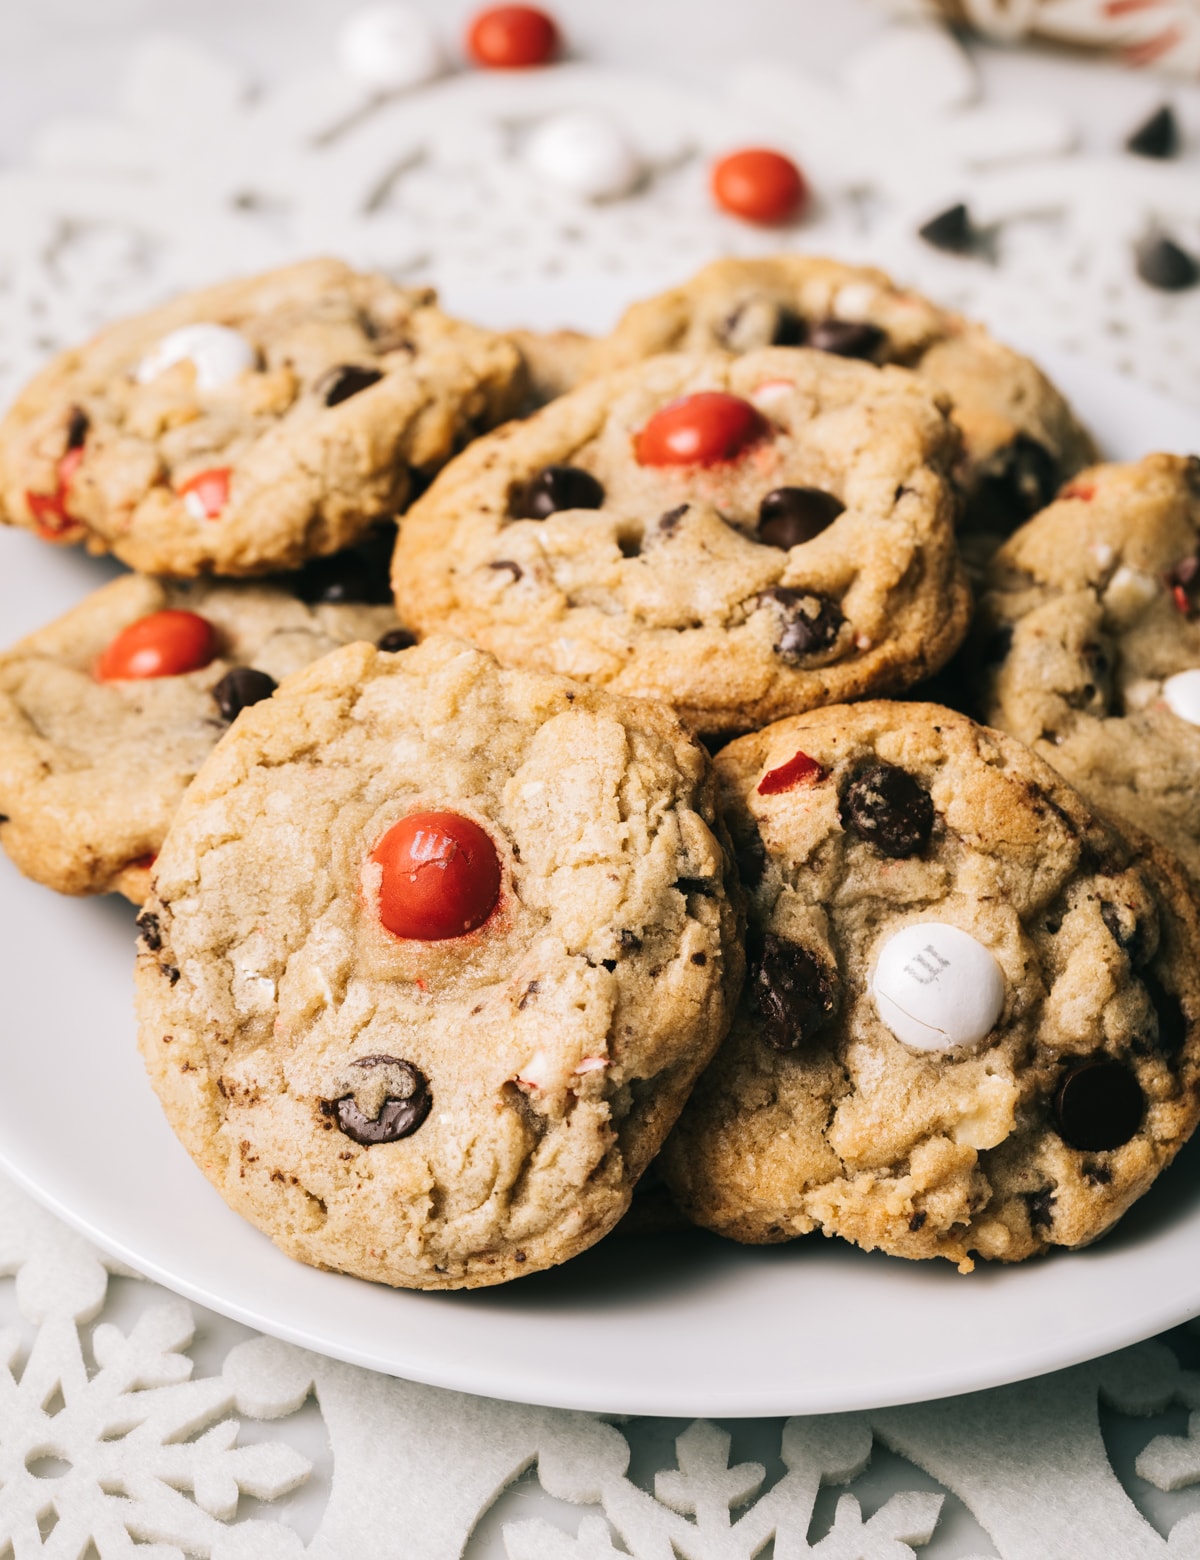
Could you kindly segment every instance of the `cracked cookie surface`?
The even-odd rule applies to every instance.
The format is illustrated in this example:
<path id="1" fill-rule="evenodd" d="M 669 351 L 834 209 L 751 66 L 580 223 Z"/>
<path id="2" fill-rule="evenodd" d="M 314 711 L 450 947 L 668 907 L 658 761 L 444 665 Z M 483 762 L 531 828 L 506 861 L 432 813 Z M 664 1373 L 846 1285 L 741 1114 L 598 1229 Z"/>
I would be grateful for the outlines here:
<path id="1" fill-rule="evenodd" d="M 715 759 L 722 797 L 750 898 L 750 966 L 742 1001 L 727 1041 L 695 1090 L 658 1163 L 681 1205 L 695 1221 L 744 1242 L 780 1242 L 816 1229 L 909 1258 L 942 1256 L 969 1268 L 973 1255 L 1014 1262 L 1056 1245 L 1079 1246 L 1099 1236 L 1145 1190 L 1193 1130 L 1200 1112 L 1200 928 L 1183 873 L 1143 835 L 1127 840 L 1097 818 L 1056 773 L 1012 739 L 938 706 L 877 702 L 809 713 L 732 743 Z M 919 1003 L 933 1000 L 948 1030 L 934 1039 L 900 1039 Z M 884 951 L 921 928 L 896 1009 L 886 1004 L 899 988 Z M 990 979 L 995 999 L 974 1039 L 955 1029 Z M 954 988 L 955 969 L 965 933 L 970 979 Z"/>
<path id="2" fill-rule="evenodd" d="M 195 782 L 162 849 L 145 911 L 137 980 L 141 1050 L 171 1125 L 226 1200 L 296 1258 L 404 1287 L 453 1288 L 496 1283 L 564 1260 L 610 1230 L 726 1027 L 741 975 L 740 941 L 708 758 L 664 707 L 620 699 L 553 676 L 507 671 L 462 642 L 439 637 L 396 656 L 360 644 L 335 652 L 284 684 L 269 704 L 246 711 Z M 493 913 L 468 933 L 424 940 L 385 931 L 389 880 L 374 867 L 398 824 L 425 808 L 448 809 L 491 838 L 501 869 Z"/>
<path id="3" fill-rule="evenodd" d="M 1200 708 L 1185 697 L 1190 680 L 1200 681 L 1200 460 L 1158 453 L 1135 463 L 1100 466 L 1083 472 L 1052 505 L 1013 536 L 991 564 L 970 657 L 981 714 L 1037 751 L 1095 804 L 1151 833 L 1200 879 Z"/>
<path id="4" fill-rule="evenodd" d="M 118 891 L 140 904 L 149 884 L 149 867 L 187 787 L 246 698 L 269 695 L 270 685 L 348 641 L 377 638 L 397 625 L 391 606 L 299 599 L 290 585 L 279 582 L 170 582 L 128 574 L 100 588 L 60 618 L 0 655 L 0 845 L 25 875 L 69 895 Z M 215 630 L 214 654 L 202 666 L 179 675 L 105 681 L 96 677 L 97 660 L 129 626 L 163 611 L 197 613 Z M 239 689 L 238 668 L 253 668 L 266 677 Z"/>
<path id="5" fill-rule="evenodd" d="M 586 384 L 522 422 L 479 440 L 452 463 L 404 519 L 393 563 L 393 584 L 401 617 L 423 633 L 443 629 L 470 637 L 504 662 L 572 675 L 626 694 L 663 699 L 695 730 L 714 733 L 741 730 L 798 710 L 872 693 L 899 691 L 943 664 L 965 634 L 970 600 L 953 538 L 955 499 L 947 474 L 959 448 L 954 429 L 918 379 L 904 370 L 851 362 L 803 349 L 775 349 L 743 355 L 668 355 Z M 651 464 L 644 444 L 653 422 L 685 398 L 740 402 L 745 427 L 759 430 L 733 457 L 704 464 Z"/>
<path id="6" fill-rule="evenodd" d="M 517 349 L 503 338 L 442 314 L 430 289 L 405 288 L 330 259 L 316 260 L 190 294 L 101 332 L 91 343 L 58 356 L 26 387 L 0 424 L 0 498 L 7 519 L 57 542 L 83 542 L 94 552 L 112 552 L 136 570 L 168 575 L 257 575 L 287 569 L 350 544 L 374 521 L 405 506 L 415 478 L 425 480 L 475 433 L 514 413 L 524 393 L 524 369 Z"/>

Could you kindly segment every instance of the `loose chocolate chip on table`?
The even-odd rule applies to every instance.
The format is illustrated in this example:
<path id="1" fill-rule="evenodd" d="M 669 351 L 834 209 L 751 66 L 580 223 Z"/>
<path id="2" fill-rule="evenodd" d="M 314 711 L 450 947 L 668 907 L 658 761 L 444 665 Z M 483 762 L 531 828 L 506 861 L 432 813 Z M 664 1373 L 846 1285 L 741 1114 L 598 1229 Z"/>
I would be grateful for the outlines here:
<path id="1" fill-rule="evenodd" d="M 1147 284 L 1160 290 L 1175 291 L 1191 288 L 1200 278 L 1200 265 L 1193 256 L 1164 235 L 1143 242 L 1137 250 L 1136 261 L 1137 273 Z"/>
<path id="2" fill-rule="evenodd" d="M 81 448 L 85 443 L 90 426 L 90 421 L 86 412 L 81 407 L 72 407 L 69 415 L 67 427 L 66 446 L 68 450 L 75 450 Z"/>
<path id="3" fill-rule="evenodd" d="M 1048 505 L 1055 497 L 1061 482 L 1061 471 L 1055 457 L 1039 442 L 1022 433 L 988 459 L 980 475 L 978 500 L 992 523 L 1000 522 L 1009 532 Z"/>
<path id="4" fill-rule="evenodd" d="M 321 1101 L 321 1109 L 327 1115 L 333 1115 L 341 1131 L 363 1147 L 394 1142 L 415 1132 L 429 1114 L 432 1102 L 428 1080 L 412 1063 L 390 1056 L 378 1055 L 358 1059 L 352 1065 L 366 1071 L 386 1065 L 393 1073 L 393 1084 L 399 1092 L 384 1099 L 377 1117 L 367 1117 L 358 1106 L 352 1094 L 333 1101 Z"/>
<path id="5" fill-rule="evenodd" d="M 532 477 L 514 496 L 509 508 L 514 518 L 541 520 L 558 511 L 580 509 L 592 510 L 600 508 L 604 502 L 604 489 L 597 479 L 581 468 L 568 465 L 548 465 Z"/>
<path id="6" fill-rule="evenodd" d="M 969 254 L 975 249 L 977 240 L 967 206 L 959 202 L 937 214 L 918 228 L 918 235 L 931 246 L 950 253 Z"/>
<path id="7" fill-rule="evenodd" d="M 1167 159 L 1175 156 L 1179 147 L 1179 133 L 1177 120 L 1170 105 L 1163 105 L 1128 136 L 1125 143 L 1126 149 L 1136 155 L 1158 159 Z"/>
<path id="8" fill-rule="evenodd" d="M 417 642 L 416 636 L 406 629 L 396 628 L 385 633 L 377 642 L 377 648 L 381 651 L 392 653 L 398 652 L 415 646 Z"/>
<path id="9" fill-rule="evenodd" d="M 836 995 L 832 975 L 807 949 L 798 944 L 769 933 L 764 936 L 760 953 L 753 961 L 748 985 L 753 1008 L 762 1023 L 763 1038 L 774 1048 L 781 1051 L 798 1050 L 826 1025 L 836 1010 Z"/>
<path id="10" fill-rule="evenodd" d="M 328 557 L 312 559 L 298 572 L 294 587 L 298 597 L 308 604 L 387 604 L 392 600 L 386 571 L 374 570 L 367 561 L 355 551 L 347 550 Z"/>
<path id="11" fill-rule="evenodd" d="M 231 721 L 243 710 L 271 696 L 278 684 L 269 674 L 252 667 L 240 666 L 233 668 L 222 677 L 211 691 L 221 713 L 226 720 Z"/>
<path id="12" fill-rule="evenodd" d="M 1053 1208 L 1055 1199 L 1051 1188 L 1044 1188 L 1036 1191 L 1024 1194 L 1027 1203 L 1030 1226 L 1033 1230 L 1050 1228 L 1053 1221 Z"/>
<path id="13" fill-rule="evenodd" d="M 776 651 L 785 662 L 796 663 L 805 656 L 828 648 L 834 643 L 845 619 L 838 605 L 830 599 L 816 594 L 780 587 L 773 587 L 761 593 L 758 599 L 760 604 L 772 604 L 778 608 L 781 619 L 781 629 L 775 644 Z"/>
<path id="14" fill-rule="evenodd" d="M 885 334 L 879 327 L 867 322 L 852 322 L 830 318 L 814 323 L 809 330 L 808 345 L 813 349 L 848 358 L 872 359 L 885 342 Z"/>
<path id="15" fill-rule="evenodd" d="M 843 826 L 887 856 L 895 858 L 911 857 L 925 850 L 931 836 L 935 815 L 932 800 L 927 790 L 905 769 L 886 763 L 878 763 L 862 771 L 849 782 L 842 795 L 840 813 Z"/>
<path id="16" fill-rule="evenodd" d="M 356 365 L 338 365 L 323 376 L 319 386 L 326 406 L 331 407 L 339 404 L 380 381 L 383 376 L 379 369 Z"/>
<path id="17" fill-rule="evenodd" d="M 758 539 L 765 544 L 787 550 L 811 540 L 829 526 L 846 508 L 835 495 L 821 489 L 810 487 L 781 487 L 768 492 L 759 504 Z"/>
<path id="18" fill-rule="evenodd" d="M 1137 1131 L 1144 1113 L 1144 1100 L 1136 1077 L 1123 1063 L 1101 1056 L 1083 1062 L 1066 1072 L 1059 1084 L 1053 1100 L 1053 1113 L 1058 1132 L 1070 1147 L 1087 1151 L 1112 1150 L 1128 1142 Z"/>

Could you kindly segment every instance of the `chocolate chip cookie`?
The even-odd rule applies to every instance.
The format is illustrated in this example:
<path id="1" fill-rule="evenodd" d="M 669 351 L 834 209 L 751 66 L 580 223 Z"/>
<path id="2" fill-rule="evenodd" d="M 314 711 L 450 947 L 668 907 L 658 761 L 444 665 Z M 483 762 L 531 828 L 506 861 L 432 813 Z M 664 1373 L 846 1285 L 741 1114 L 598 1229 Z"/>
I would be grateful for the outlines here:
<path id="1" fill-rule="evenodd" d="M 632 1190 L 726 1030 L 742 972 L 738 921 L 708 758 L 661 705 L 623 700 L 557 677 L 507 670 L 461 642 L 439 637 L 396 656 L 360 644 L 337 651 L 285 682 L 269 703 L 245 711 L 193 784 L 161 851 L 145 911 L 137 978 L 141 1048 L 172 1127 L 228 1202 L 298 1259 L 403 1287 L 454 1288 L 497 1283 L 562 1261 L 605 1235 L 629 1205 Z"/>
<path id="2" fill-rule="evenodd" d="M 278 680 L 346 642 L 400 633 L 391 605 L 371 604 L 379 589 L 356 554 L 318 561 L 294 579 L 277 582 L 167 582 L 136 575 L 123 576 L 98 590 L 61 618 L 0 655 L 0 844 L 24 874 L 69 895 L 117 891 L 139 904 L 147 892 L 150 866 L 189 782 L 241 709 L 271 695 Z"/>
<path id="3" fill-rule="evenodd" d="M 587 363 L 588 372 L 601 372 L 665 351 L 754 351 L 770 345 L 808 345 L 836 355 L 907 365 L 953 402 L 952 414 L 963 435 L 963 458 L 956 473 L 967 498 L 969 524 L 989 535 L 1004 535 L 1050 501 L 1060 484 L 1095 455 L 1091 441 L 1062 396 L 1033 362 L 995 340 L 985 328 L 898 286 L 882 272 L 813 256 L 789 254 L 768 259 L 718 259 L 677 289 L 632 305 L 608 339 L 598 343 Z"/>
<path id="4" fill-rule="evenodd" d="M 853 362 L 811 350 L 777 348 L 743 355 L 667 355 L 585 384 L 527 419 L 479 440 L 449 467 L 403 520 L 392 578 L 402 619 L 425 633 L 441 628 L 471 638 L 509 665 L 552 670 L 629 694 L 669 701 L 692 728 L 708 733 L 744 730 L 787 713 L 874 692 L 901 690 L 944 663 L 965 634 L 970 600 L 953 539 L 955 500 L 948 474 L 958 451 L 956 432 L 921 381 L 903 369 Z"/>
<path id="5" fill-rule="evenodd" d="M 82 542 L 146 572 L 188 577 L 204 573 L 244 577 L 288 569 L 349 544 L 375 520 L 403 508 L 415 482 L 423 481 L 471 436 L 511 415 L 524 397 L 522 358 L 508 340 L 444 316 L 429 289 L 406 289 L 328 258 L 193 293 L 104 331 L 85 347 L 59 355 L 32 381 L 0 423 L 0 505 L 7 519 L 57 542 Z"/>
<path id="6" fill-rule="evenodd" d="M 988 720 L 1031 746 L 1096 805 L 1149 831 L 1200 879 L 1200 547 L 1200 460 L 1158 453 L 1136 463 L 1100 466 L 1083 472 L 1053 504 L 1013 536 L 991 565 L 969 662 L 981 710 Z"/>
<path id="7" fill-rule="evenodd" d="M 807 713 L 730 744 L 715 759 L 723 801 L 750 894 L 750 974 L 730 1036 L 692 1097 L 659 1162 L 682 1207 L 699 1223 L 744 1242 L 781 1242 L 815 1229 L 907 1258 L 944 1257 L 969 1270 L 973 1256 L 1016 1262 L 1053 1246 L 1081 1246 L 1103 1233 L 1155 1179 L 1200 1119 L 1200 923 L 1182 871 L 1146 837 L 1118 835 L 1048 766 L 1013 739 L 938 706 L 879 702 Z"/>

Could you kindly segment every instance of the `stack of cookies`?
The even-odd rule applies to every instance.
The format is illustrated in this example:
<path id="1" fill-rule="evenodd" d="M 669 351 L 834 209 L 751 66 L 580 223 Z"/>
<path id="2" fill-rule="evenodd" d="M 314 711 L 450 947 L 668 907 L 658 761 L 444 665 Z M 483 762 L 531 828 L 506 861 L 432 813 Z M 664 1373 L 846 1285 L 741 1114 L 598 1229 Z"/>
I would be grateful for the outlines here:
<path id="1" fill-rule="evenodd" d="M 66 893 L 120 892 L 141 905 L 137 987 L 142 1055 L 173 1129 L 226 1200 L 298 1259 L 393 1284 L 432 1289 L 492 1284 L 564 1261 L 616 1227 L 649 1165 L 685 1218 L 741 1242 L 779 1242 L 816 1230 L 901 1256 L 1012 1260 L 1093 1241 L 1154 1181 L 1200 1120 L 1200 813 L 1189 788 L 1200 748 L 1200 466 L 1175 455 L 1103 468 L 1063 398 L 1030 361 L 877 273 L 809 257 L 719 262 L 673 292 L 633 306 L 610 337 L 497 335 L 444 316 L 433 296 L 323 260 L 206 291 L 119 326 L 47 367 L 0 424 L 3 518 L 119 558 L 135 569 L 0 657 L 0 841 L 24 873 Z"/>

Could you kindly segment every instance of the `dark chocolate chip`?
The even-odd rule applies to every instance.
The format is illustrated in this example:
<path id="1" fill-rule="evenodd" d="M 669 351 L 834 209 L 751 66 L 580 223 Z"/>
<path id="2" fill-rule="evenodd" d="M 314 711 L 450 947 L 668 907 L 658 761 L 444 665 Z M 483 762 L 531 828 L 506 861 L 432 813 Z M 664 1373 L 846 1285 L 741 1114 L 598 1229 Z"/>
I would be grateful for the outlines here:
<path id="1" fill-rule="evenodd" d="M 748 984 L 753 1009 L 761 1021 L 763 1037 L 773 1048 L 782 1051 L 798 1050 L 828 1023 L 836 1009 L 835 987 L 831 972 L 803 946 L 768 933 L 764 936 L 761 950 L 753 960 Z"/>
<path id="2" fill-rule="evenodd" d="M 928 844 L 934 824 L 934 807 L 928 791 L 905 769 L 886 763 L 877 763 L 858 773 L 845 788 L 840 802 L 840 814 L 843 825 L 883 854 L 895 858 L 911 857 L 923 851 Z"/>
<path id="3" fill-rule="evenodd" d="M 1146 969 L 1140 976 L 1156 1014 L 1158 1022 L 1158 1050 L 1168 1057 L 1175 1057 L 1180 1053 L 1187 1038 L 1188 1023 L 1178 996 L 1166 988 L 1152 970 Z"/>
<path id="4" fill-rule="evenodd" d="M 759 595 L 759 604 L 771 603 L 779 609 L 781 624 L 780 632 L 775 644 L 776 651 L 785 662 L 796 663 L 806 656 L 829 648 L 836 640 L 845 619 L 837 603 L 817 594 L 780 587 L 773 587 Z"/>
<path id="5" fill-rule="evenodd" d="M 1144 1099 L 1136 1078 L 1127 1066 L 1108 1057 L 1098 1056 L 1085 1061 L 1066 1072 L 1058 1086 L 1053 1101 L 1054 1118 L 1059 1134 L 1070 1147 L 1087 1151 L 1099 1151 L 1117 1148 L 1130 1140 L 1139 1128 L 1144 1112 Z"/>
<path id="6" fill-rule="evenodd" d="M 369 1118 L 359 1108 L 352 1094 L 336 1100 L 321 1102 L 322 1112 L 334 1116 L 340 1130 L 360 1145 L 367 1146 L 394 1142 L 415 1132 L 429 1114 L 432 1102 L 428 1081 L 418 1068 L 406 1061 L 382 1054 L 358 1059 L 352 1065 L 366 1071 L 382 1065 L 395 1069 L 409 1085 L 405 1097 L 387 1097 L 377 1117 Z"/>
<path id="7" fill-rule="evenodd" d="M 784 346 L 798 346 L 804 344 L 806 333 L 805 321 L 797 312 L 758 293 L 747 298 L 728 314 L 716 329 L 717 340 L 727 351 L 744 353 L 771 345 Z"/>
<path id="8" fill-rule="evenodd" d="M 928 1215 L 926 1210 L 917 1210 L 910 1218 L 908 1227 L 911 1232 L 915 1233 L 920 1231 L 924 1226 L 927 1221 Z"/>
<path id="9" fill-rule="evenodd" d="M 547 465 L 515 493 L 510 504 L 510 514 L 516 518 L 542 520 L 561 510 L 595 510 L 603 506 L 605 495 L 604 488 L 596 478 L 581 468 L 568 465 Z"/>
<path id="10" fill-rule="evenodd" d="M 494 571 L 509 571 L 514 583 L 523 578 L 524 571 L 520 565 L 513 560 L 504 559 L 490 562 L 488 568 Z"/>
<path id="11" fill-rule="evenodd" d="M 776 323 L 771 339 L 772 345 L 783 346 L 800 346 L 805 344 L 807 337 L 807 329 L 804 319 L 795 311 L 785 307 L 779 307 Z"/>
<path id="12" fill-rule="evenodd" d="M 416 636 L 411 632 L 401 627 L 387 631 L 377 642 L 377 648 L 381 651 L 392 653 L 400 652 L 416 645 L 417 641 Z"/>
<path id="13" fill-rule="evenodd" d="M 1194 257 L 1166 236 L 1159 236 L 1143 242 L 1137 250 L 1136 267 L 1138 275 L 1149 285 L 1159 290 L 1176 291 L 1188 289 L 1200 279 L 1200 267 Z"/>
<path id="14" fill-rule="evenodd" d="M 318 387 L 328 408 L 339 404 L 380 381 L 383 376 L 381 370 L 357 365 L 340 365 L 328 371 L 322 378 Z"/>
<path id="15" fill-rule="evenodd" d="M 1127 137 L 1125 144 L 1127 150 L 1139 156 L 1157 159 L 1170 159 L 1178 153 L 1180 139 L 1177 121 L 1171 105 L 1163 105 Z"/>
<path id="16" fill-rule="evenodd" d="M 918 234 L 925 242 L 942 251 L 958 254 L 971 254 L 975 248 L 977 239 L 966 204 L 958 203 L 937 214 L 918 228 Z"/>
<path id="17" fill-rule="evenodd" d="M 685 503 L 666 512 L 658 519 L 657 528 L 660 533 L 669 536 L 674 533 L 683 517 L 687 514 L 690 505 Z"/>
<path id="18" fill-rule="evenodd" d="M 148 951 L 153 952 L 161 951 L 162 945 L 161 925 L 158 916 L 152 912 L 144 910 L 135 918 L 141 933 L 142 938 Z"/>
<path id="19" fill-rule="evenodd" d="M 985 462 L 980 471 L 977 504 L 982 507 L 988 521 L 1008 532 L 1048 505 L 1056 495 L 1062 480 L 1059 464 L 1053 455 L 1039 442 L 1022 432 Z"/>
<path id="20" fill-rule="evenodd" d="M 1112 1177 L 1112 1169 L 1107 1165 L 1098 1163 L 1094 1161 L 1084 1161 L 1081 1167 L 1081 1173 L 1088 1182 L 1093 1185 L 1107 1185 L 1111 1183 Z"/>
<path id="21" fill-rule="evenodd" d="M 67 424 L 66 445 L 67 450 L 75 450 L 81 448 L 85 443 L 90 427 L 90 420 L 87 413 L 81 408 L 76 406 L 71 408 Z"/>
<path id="22" fill-rule="evenodd" d="M 222 677 L 212 690 L 213 697 L 223 717 L 231 722 L 242 710 L 270 697 L 277 687 L 277 682 L 268 674 L 250 666 L 239 666 L 233 668 Z"/>
<path id="23" fill-rule="evenodd" d="M 681 877 L 676 881 L 674 886 L 684 895 L 694 894 L 707 897 L 713 896 L 715 892 L 715 885 L 712 879 Z"/>
<path id="24" fill-rule="evenodd" d="M 808 542 L 825 530 L 845 510 L 845 505 L 834 495 L 822 489 L 810 487 L 781 487 L 768 492 L 760 503 L 758 521 L 758 539 L 765 544 L 785 550 Z"/>
<path id="25" fill-rule="evenodd" d="M 1055 1198 L 1050 1188 L 1045 1188 L 1024 1194 L 1027 1205 L 1031 1230 L 1046 1229 L 1050 1228 L 1053 1222 L 1053 1209 Z"/>
<path id="26" fill-rule="evenodd" d="M 1117 945 L 1127 956 L 1135 967 L 1143 963 L 1147 954 L 1145 928 L 1129 906 L 1105 900 L 1101 902 L 1100 911 L 1103 922 Z"/>
<path id="27" fill-rule="evenodd" d="M 375 570 L 357 551 L 346 550 L 327 557 L 313 559 L 304 565 L 295 579 L 295 595 L 308 604 L 388 604 L 392 599 L 386 571 Z"/>
<path id="28" fill-rule="evenodd" d="M 172 965 L 166 964 L 159 964 L 160 971 L 168 980 L 169 984 L 173 987 L 177 984 L 180 978 L 180 972 L 178 968 Z"/>
<path id="29" fill-rule="evenodd" d="M 873 359 L 886 340 L 884 331 L 869 322 L 853 322 L 829 318 L 813 324 L 809 332 L 808 343 L 812 348 L 842 357 L 857 359 Z"/>
<path id="30" fill-rule="evenodd" d="M 1011 650 L 1014 637 L 1014 629 L 1012 624 L 1002 624 L 989 635 L 984 643 L 981 653 L 983 665 L 998 666 L 1006 659 Z"/>
<path id="31" fill-rule="evenodd" d="M 618 938 L 621 948 L 628 952 L 639 952 L 643 945 L 642 940 L 638 935 L 627 929 L 623 929 L 618 933 Z"/>

